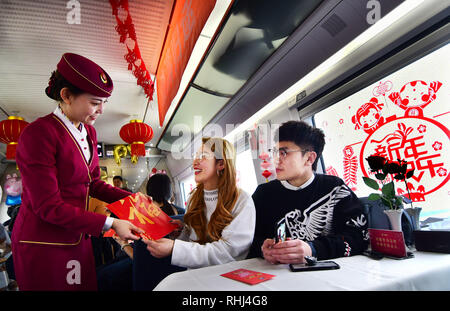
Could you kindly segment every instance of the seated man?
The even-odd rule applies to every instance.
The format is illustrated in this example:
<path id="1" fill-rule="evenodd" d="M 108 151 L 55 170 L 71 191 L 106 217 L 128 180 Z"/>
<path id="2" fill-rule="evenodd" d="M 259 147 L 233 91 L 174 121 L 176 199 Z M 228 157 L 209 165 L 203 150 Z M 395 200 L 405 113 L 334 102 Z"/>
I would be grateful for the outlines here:
<path id="1" fill-rule="evenodd" d="M 123 179 L 122 177 L 117 175 L 113 177 L 113 185 L 118 188 L 120 188 L 131 193 L 132 193 L 132 191 L 126 187 L 124 185 Z"/>
<path id="2" fill-rule="evenodd" d="M 276 168 L 277 179 L 267 183 L 259 185 L 252 197 L 256 208 L 256 225 L 254 239 L 249 254 L 246 258 L 262 257 L 272 264 L 281 263 L 305 263 L 304 256 L 314 256 L 320 260 L 360 254 L 368 247 L 367 221 L 363 213 L 363 208 L 357 197 L 347 185 L 340 178 L 328 175 L 315 174 L 317 163 L 325 144 L 324 134 L 320 129 L 314 128 L 303 122 L 290 121 L 281 125 L 275 134 L 276 147 L 272 150 Z M 285 226 L 287 240 L 276 243 L 274 239 L 280 224 Z"/>

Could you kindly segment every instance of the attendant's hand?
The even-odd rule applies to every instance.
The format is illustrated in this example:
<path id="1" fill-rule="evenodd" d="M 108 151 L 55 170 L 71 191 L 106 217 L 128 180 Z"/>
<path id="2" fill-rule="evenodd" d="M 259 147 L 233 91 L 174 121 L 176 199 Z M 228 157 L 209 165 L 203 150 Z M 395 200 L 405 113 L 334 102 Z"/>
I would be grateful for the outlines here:
<path id="1" fill-rule="evenodd" d="M 286 264 L 304 263 L 307 261 L 303 258 L 306 256 L 312 256 L 312 252 L 311 248 L 309 244 L 301 240 L 295 239 L 287 239 L 286 241 L 277 243 L 272 247 L 271 254 L 272 258 L 279 262 L 279 263 Z"/>
<path id="2" fill-rule="evenodd" d="M 172 253 L 174 245 L 174 240 L 171 240 L 166 238 L 162 238 L 158 240 L 153 240 L 143 239 L 144 243 L 146 243 L 147 247 L 147 249 L 151 254 L 153 256 L 157 258 L 163 258 L 168 256 Z"/>
<path id="3" fill-rule="evenodd" d="M 263 255 L 263 256 L 265 260 L 272 264 L 277 264 L 278 262 L 274 256 L 273 255 L 273 249 L 272 249 L 275 244 L 275 241 L 272 239 L 266 239 L 263 243 L 263 244 L 261 248 Z"/>
<path id="4" fill-rule="evenodd" d="M 137 233 L 143 233 L 145 232 L 141 229 L 137 227 L 130 222 L 128 221 L 115 218 L 113 221 L 112 228 L 120 238 L 121 239 L 126 241 L 129 240 L 138 240 L 141 238 L 135 235 L 134 235 L 132 231 L 136 232 Z"/>

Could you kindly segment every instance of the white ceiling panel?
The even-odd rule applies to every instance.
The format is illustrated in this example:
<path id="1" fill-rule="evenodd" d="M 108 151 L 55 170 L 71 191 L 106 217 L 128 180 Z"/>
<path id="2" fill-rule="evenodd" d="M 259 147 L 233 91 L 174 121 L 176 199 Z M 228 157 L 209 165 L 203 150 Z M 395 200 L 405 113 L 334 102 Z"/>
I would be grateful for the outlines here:
<path id="1" fill-rule="evenodd" d="M 121 126 L 134 118 L 143 119 L 148 100 L 145 96 L 141 87 L 136 84 L 136 79 L 128 69 L 124 55 L 126 51 L 125 45 L 119 42 L 119 36 L 115 29 L 116 23 L 109 1 L 80 1 L 80 24 L 68 24 L 66 15 L 72 10 L 65 7 L 69 1 L 58 0 L 32 1 L 16 1 L 0 1 L 0 77 L 0 107 L 11 115 L 21 115 L 28 123 L 54 110 L 56 103 L 47 97 L 44 92 L 51 74 L 64 52 L 78 53 L 93 60 L 105 69 L 113 79 L 115 88 L 104 113 L 95 124 L 99 140 L 109 144 L 123 143 L 118 134 Z M 138 42 L 144 60 L 149 67 L 156 64 L 164 36 L 159 35 L 160 31 L 165 31 L 170 15 L 160 9 L 165 0 L 153 1 L 130 1 L 130 10 L 136 30 Z M 155 130 L 154 140 L 158 139 L 160 132 L 158 124 L 157 103 L 152 102 L 145 120 Z"/>

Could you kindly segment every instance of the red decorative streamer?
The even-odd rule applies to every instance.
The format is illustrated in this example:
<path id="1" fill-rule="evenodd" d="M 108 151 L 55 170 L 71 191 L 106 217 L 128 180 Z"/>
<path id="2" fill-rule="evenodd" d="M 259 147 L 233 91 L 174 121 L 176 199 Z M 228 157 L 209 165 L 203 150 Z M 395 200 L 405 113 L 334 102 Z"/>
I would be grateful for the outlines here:
<path id="1" fill-rule="evenodd" d="M 112 13 L 115 17 L 117 22 L 116 30 L 120 36 L 120 42 L 125 44 L 128 52 L 124 57 L 128 64 L 128 70 L 132 71 L 133 75 L 137 78 L 137 85 L 141 86 L 144 90 L 144 92 L 149 101 L 153 100 L 154 86 L 154 81 L 151 80 L 150 74 L 146 67 L 141 55 L 138 44 L 135 29 L 129 9 L 128 4 L 128 0 L 109 0 L 112 8 Z M 126 11 L 127 17 L 122 21 L 119 17 L 119 7 Z M 134 45 L 126 43 L 127 38 L 134 41 Z"/>

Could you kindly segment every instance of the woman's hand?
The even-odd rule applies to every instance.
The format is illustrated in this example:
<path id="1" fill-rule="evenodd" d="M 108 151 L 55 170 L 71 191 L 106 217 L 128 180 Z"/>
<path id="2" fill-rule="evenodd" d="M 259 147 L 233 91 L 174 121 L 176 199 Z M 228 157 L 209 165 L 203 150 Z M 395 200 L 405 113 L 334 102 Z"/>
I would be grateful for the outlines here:
<path id="1" fill-rule="evenodd" d="M 141 229 L 132 224 L 131 222 L 115 218 L 113 221 L 112 227 L 115 231 L 119 238 L 126 241 L 129 240 L 138 240 L 141 238 L 135 235 L 134 235 L 132 231 L 136 232 L 137 233 L 143 233 L 145 232 Z"/>
<path id="2" fill-rule="evenodd" d="M 175 230 L 168 235 L 169 238 L 172 239 L 176 239 L 181 233 L 184 226 L 184 224 L 181 220 L 177 219 L 173 219 L 169 221 L 171 222 L 170 223 L 174 224 L 178 226 Z"/>
<path id="3" fill-rule="evenodd" d="M 121 247 L 127 244 L 129 244 L 128 240 L 124 240 L 120 238 L 117 234 L 114 234 L 112 237 Z"/>
<path id="4" fill-rule="evenodd" d="M 153 256 L 157 258 L 163 258 L 168 256 L 172 253 L 174 245 L 174 240 L 171 240 L 166 238 L 162 238 L 158 240 L 153 240 L 143 239 L 143 242 L 147 244 L 147 249 L 151 254 Z"/>

